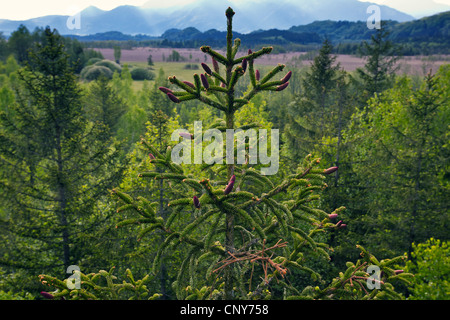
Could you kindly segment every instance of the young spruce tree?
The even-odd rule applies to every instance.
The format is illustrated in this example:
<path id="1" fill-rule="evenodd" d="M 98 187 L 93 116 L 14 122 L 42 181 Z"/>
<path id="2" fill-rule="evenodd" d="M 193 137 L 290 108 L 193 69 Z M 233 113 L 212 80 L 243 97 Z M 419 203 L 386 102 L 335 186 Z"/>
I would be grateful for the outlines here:
<path id="1" fill-rule="evenodd" d="M 361 54 L 367 58 L 364 67 L 356 69 L 357 75 L 361 78 L 362 86 L 361 103 L 365 106 L 366 101 L 375 94 L 379 94 L 385 90 L 393 86 L 395 78 L 395 73 L 398 68 L 397 63 L 399 57 L 393 54 L 397 51 L 395 46 L 388 38 L 390 33 L 387 29 L 386 23 L 382 21 L 380 29 L 377 29 L 375 34 L 371 36 L 370 44 L 364 40 Z"/>
<path id="2" fill-rule="evenodd" d="M 29 272 L 44 271 L 65 274 L 67 267 L 82 260 L 83 256 L 89 253 L 89 248 L 83 244 L 95 228 L 104 218 L 93 215 L 95 203 L 109 188 L 117 183 L 123 170 L 118 162 L 118 144 L 109 138 L 107 127 L 100 124 L 90 122 L 82 115 L 82 92 L 64 49 L 62 37 L 48 28 L 44 32 L 45 39 L 30 53 L 29 64 L 18 72 L 20 85 L 16 90 L 16 101 L 0 112 L 0 187 L 5 198 L 7 217 L 2 223 L 2 228 L 10 238 L 8 245 L 2 248 L 1 263 L 12 270 L 19 268 Z"/>
<path id="3" fill-rule="evenodd" d="M 254 164 L 248 157 L 245 164 L 235 165 L 237 150 L 234 146 L 233 161 L 223 164 L 204 164 L 210 171 L 212 177 L 199 179 L 188 172 L 187 168 L 171 161 L 172 150 L 169 146 L 165 153 L 143 139 L 142 144 L 148 148 L 151 160 L 157 170 L 139 173 L 142 179 L 165 180 L 168 187 L 176 190 L 183 195 L 169 202 L 170 212 L 166 220 L 157 214 L 159 202 L 140 197 L 135 198 L 117 188 L 112 193 L 124 203 L 118 210 L 122 214 L 135 215 L 120 222 L 117 226 L 139 225 L 139 237 L 159 231 L 165 241 L 158 247 L 151 274 L 157 274 L 162 254 L 180 253 L 175 249 L 182 246 L 184 255 L 182 264 L 167 266 L 178 270 L 177 278 L 173 285 L 178 299 L 261 299 L 265 298 L 322 299 L 336 299 L 340 298 L 367 299 L 386 297 L 400 298 L 393 289 L 391 282 L 397 279 L 405 279 L 405 274 L 391 268 L 404 257 L 379 261 L 360 246 L 362 258 L 355 263 L 347 263 L 348 268 L 330 283 L 324 283 L 319 273 L 308 266 L 309 260 L 313 257 L 329 258 L 330 248 L 323 241 L 322 233 L 328 230 L 340 230 L 346 227 L 344 222 L 338 219 L 342 206 L 330 215 L 313 205 L 319 197 L 319 192 L 326 187 L 324 180 L 325 175 L 337 171 L 336 167 L 325 169 L 319 167 L 320 161 L 308 156 L 301 162 L 295 173 L 288 175 L 276 184 L 267 176 L 260 173 L 261 163 Z M 213 59 L 213 69 L 202 63 L 205 73 L 195 74 L 193 83 L 181 80 L 174 76 L 168 78 L 173 88 L 160 87 L 170 100 L 176 103 L 191 100 L 197 100 L 221 111 L 224 117 L 211 126 L 225 134 L 226 130 L 248 129 L 254 126 L 249 124 L 236 128 L 235 115 L 238 110 L 245 107 L 255 95 L 263 91 L 281 91 L 289 85 L 290 72 L 279 80 L 272 80 L 286 67 L 280 64 L 267 74 L 259 76 L 254 67 L 256 58 L 271 52 L 272 48 L 268 47 L 236 57 L 240 43 L 239 38 L 233 41 L 232 24 L 234 11 L 229 7 L 226 11 L 227 23 L 227 49 L 224 56 L 207 45 L 200 48 Z M 316 286 L 294 287 L 290 278 L 299 272 L 310 275 Z M 370 280 L 368 265 L 376 265 L 383 273 L 383 277 L 373 280 L 379 287 L 369 292 L 366 282 Z M 252 88 L 240 97 L 235 90 L 236 83 L 248 73 Z M 69 295 L 63 284 L 48 276 L 40 277 L 57 288 L 56 296 Z M 194 146 L 201 143 L 196 137 L 186 134 L 182 139 Z M 95 295 L 95 291 L 86 286 L 83 292 Z M 274 290 L 274 286 L 281 286 L 281 293 Z M 223 64 L 224 74 L 220 72 L 219 64 Z M 85 276 L 87 282 L 93 282 L 89 277 Z M 268 139 L 259 135 L 258 139 Z"/>

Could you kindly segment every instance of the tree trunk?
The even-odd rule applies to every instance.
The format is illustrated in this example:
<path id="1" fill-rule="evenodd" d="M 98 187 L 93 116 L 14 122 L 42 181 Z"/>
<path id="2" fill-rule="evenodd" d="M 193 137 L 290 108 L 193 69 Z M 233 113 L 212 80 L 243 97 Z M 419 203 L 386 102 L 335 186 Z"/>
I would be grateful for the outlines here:
<path id="1" fill-rule="evenodd" d="M 57 176 L 57 182 L 59 199 L 58 199 L 60 224 L 62 228 L 62 239 L 63 257 L 64 273 L 70 264 L 70 256 L 69 237 L 67 217 L 67 194 L 66 185 L 63 179 L 64 169 L 62 153 L 61 136 L 61 129 L 57 125 L 56 132 L 56 141 L 57 163 L 58 167 Z"/>
<path id="2" fill-rule="evenodd" d="M 228 252 L 234 252 L 234 213 L 227 211 L 225 219 L 226 219 L 225 224 L 226 232 L 225 247 Z M 233 290 L 233 264 L 232 264 L 226 268 L 224 273 L 225 281 L 225 299 L 229 300 L 233 298 L 234 295 Z M 227 129 L 233 129 L 234 125 L 234 113 L 226 114 Z M 229 180 L 234 173 L 234 164 L 227 164 L 227 180 Z"/>

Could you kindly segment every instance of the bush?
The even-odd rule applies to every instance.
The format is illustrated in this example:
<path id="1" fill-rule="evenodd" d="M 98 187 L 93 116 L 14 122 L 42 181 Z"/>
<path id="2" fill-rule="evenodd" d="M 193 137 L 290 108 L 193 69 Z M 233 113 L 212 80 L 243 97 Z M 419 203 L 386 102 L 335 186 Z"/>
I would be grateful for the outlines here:
<path id="1" fill-rule="evenodd" d="M 448 245 L 448 241 L 442 241 L 432 238 L 425 243 L 413 244 L 412 261 L 407 261 L 406 268 L 407 271 L 415 274 L 412 286 L 409 288 L 412 294 L 408 299 L 413 300 L 449 300 L 448 294 L 450 291 L 450 284 L 448 276 L 450 273 L 450 249 Z"/>
<path id="2" fill-rule="evenodd" d="M 92 65 L 88 65 L 90 66 L 86 66 L 81 70 L 80 74 L 80 78 L 82 79 L 85 79 L 86 73 L 94 66 Z"/>
<path id="3" fill-rule="evenodd" d="M 2 290 L 0 290 L 0 300 L 34 300 L 34 297 L 29 293 L 17 293 L 10 291 L 6 292 Z"/>
<path id="4" fill-rule="evenodd" d="M 82 79 L 90 81 L 98 79 L 101 75 L 105 76 L 106 78 L 111 79 L 113 75 L 113 73 L 109 68 L 102 66 L 92 65 L 94 66 L 90 66 L 86 67 L 82 70 L 80 76 L 81 74 Z"/>
<path id="5" fill-rule="evenodd" d="M 100 61 L 102 61 L 102 59 L 100 58 L 93 58 L 89 59 L 86 63 L 85 66 L 89 66 L 94 64 Z"/>
<path id="6" fill-rule="evenodd" d="M 189 70 L 198 70 L 199 68 L 198 64 L 186 64 L 185 66 L 184 64 L 184 69 Z"/>
<path id="7" fill-rule="evenodd" d="M 138 68 L 140 67 L 136 68 L 135 68 L 130 71 L 132 79 L 135 80 L 152 80 L 155 78 L 155 74 L 149 70 L 144 68 Z"/>
<path id="8" fill-rule="evenodd" d="M 119 74 L 122 70 L 122 67 L 118 64 L 117 63 L 110 60 L 105 60 L 107 59 L 96 62 L 94 65 L 97 66 L 102 66 L 107 68 L 111 70 L 113 74 L 116 70 Z"/>

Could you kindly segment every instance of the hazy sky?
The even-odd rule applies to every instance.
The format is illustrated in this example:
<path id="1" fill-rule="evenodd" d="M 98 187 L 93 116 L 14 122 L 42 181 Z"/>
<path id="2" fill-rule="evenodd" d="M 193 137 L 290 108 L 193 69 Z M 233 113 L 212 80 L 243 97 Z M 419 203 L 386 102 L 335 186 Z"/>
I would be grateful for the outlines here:
<path id="1" fill-rule="evenodd" d="M 104 10 L 110 10 L 120 5 L 126 4 L 140 6 L 150 1 L 148 0 L 0 0 L 0 19 L 21 20 L 47 15 L 55 14 L 62 15 L 72 15 L 91 5 L 92 5 Z M 427 3 L 432 2 L 450 5 L 450 0 L 360 0 L 363 1 L 369 1 L 375 3 L 384 4 L 407 13 L 415 15 L 415 12 L 419 12 L 426 9 Z M 194 0 L 150 0 L 154 6 L 160 7 L 169 6 L 196 1 Z M 239 1 L 245 0 L 232 0 L 232 2 Z"/>

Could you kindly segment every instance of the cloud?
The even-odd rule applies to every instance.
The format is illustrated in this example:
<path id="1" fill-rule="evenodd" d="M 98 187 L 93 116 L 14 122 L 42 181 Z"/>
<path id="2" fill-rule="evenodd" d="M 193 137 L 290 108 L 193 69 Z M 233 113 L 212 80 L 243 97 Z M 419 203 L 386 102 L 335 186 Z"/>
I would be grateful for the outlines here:
<path id="1" fill-rule="evenodd" d="M 8 5 L 3 5 L 0 14 L 0 19 L 23 20 L 48 15 L 72 15 L 90 6 L 95 6 L 104 10 L 110 10 L 118 6 L 125 4 L 140 6 L 146 2 L 146 0 L 41 0 L 37 1 L 23 0 L 15 0 L 8 2 Z"/>

